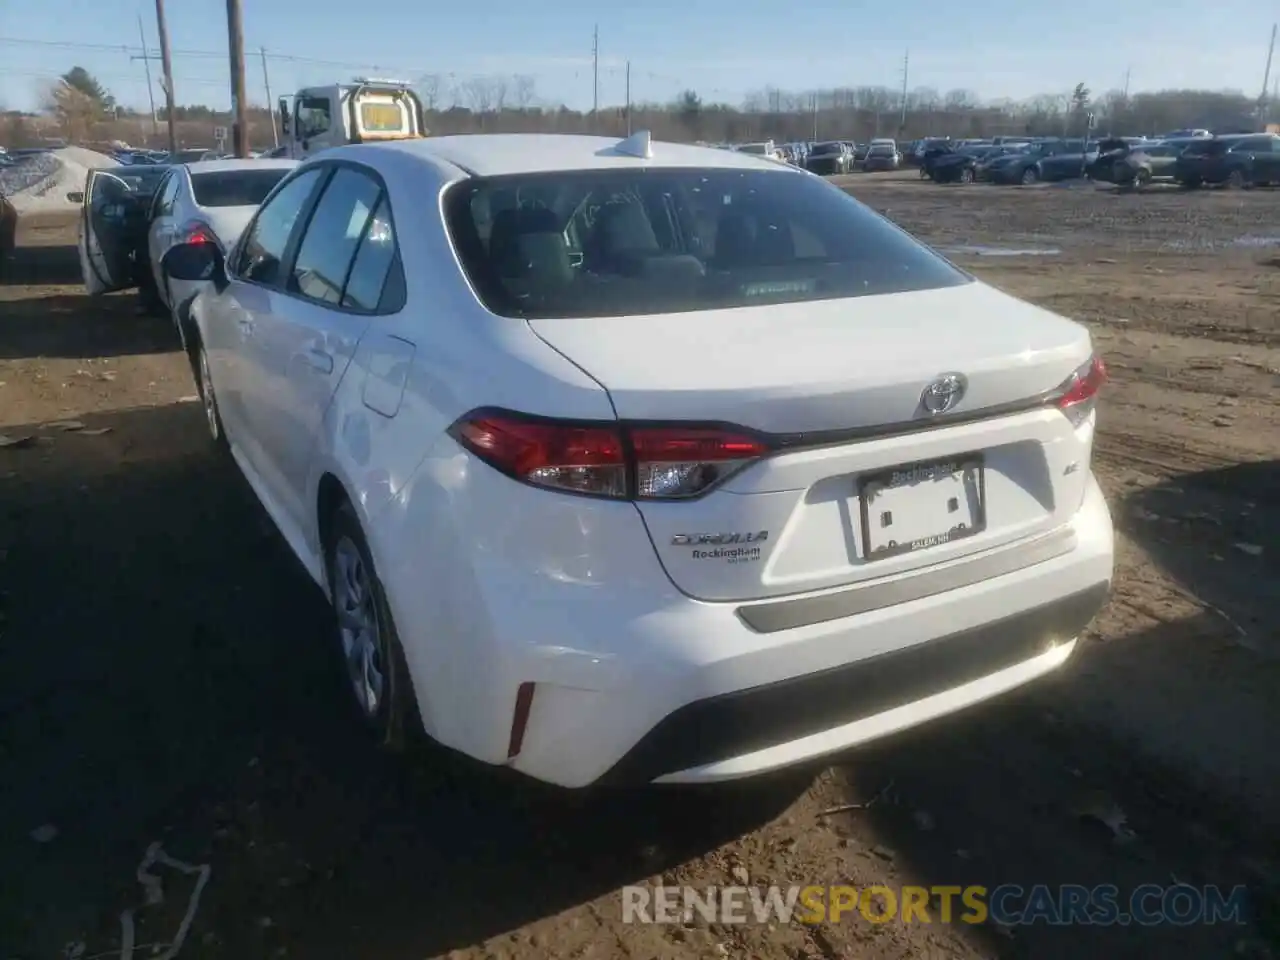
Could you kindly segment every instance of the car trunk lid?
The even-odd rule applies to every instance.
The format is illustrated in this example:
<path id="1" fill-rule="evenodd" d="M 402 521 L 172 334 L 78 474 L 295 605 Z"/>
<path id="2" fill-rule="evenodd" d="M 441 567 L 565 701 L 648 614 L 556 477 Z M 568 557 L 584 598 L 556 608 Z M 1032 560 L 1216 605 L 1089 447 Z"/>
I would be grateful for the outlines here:
<path id="1" fill-rule="evenodd" d="M 911 571 L 1042 532 L 1068 520 L 1083 496 L 1090 440 L 1042 400 L 1091 356 L 1090 337 L 1083 327 L 976 283 L 940 290 L 717 311 L 606 319 L 541 319 L 530 321 L 533 332 L 602 383 L 622 421 L 727 423 L 768 435 L 776 450 L 694 501 L 640 501 L 640 510 L 661 559 L 677 587 L 702 600 L 742 600 L 824 588 Z M 929 413 L 925 389 L 952 373 L 964 384 L 963 396 L 940 416 Z"/>

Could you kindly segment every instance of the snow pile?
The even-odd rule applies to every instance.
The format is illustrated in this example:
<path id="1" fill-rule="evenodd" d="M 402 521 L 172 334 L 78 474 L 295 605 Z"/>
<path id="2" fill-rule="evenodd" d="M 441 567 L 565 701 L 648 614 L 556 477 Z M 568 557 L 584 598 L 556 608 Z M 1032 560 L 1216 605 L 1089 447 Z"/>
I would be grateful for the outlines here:
<path id="1" fill-rule="evenodd" d="M 48 153 L 28 156 L 12 166 L 0 169 L 0 193 L 12 206 L 19 215 L 30 212 L 51 212 L 71 210 L 76 206 L 67 199 L 67 192 L 83 190 L 89 169 L 120 166 L 119 162 L 107 155 L 79 147 L 67 147 Z"/>

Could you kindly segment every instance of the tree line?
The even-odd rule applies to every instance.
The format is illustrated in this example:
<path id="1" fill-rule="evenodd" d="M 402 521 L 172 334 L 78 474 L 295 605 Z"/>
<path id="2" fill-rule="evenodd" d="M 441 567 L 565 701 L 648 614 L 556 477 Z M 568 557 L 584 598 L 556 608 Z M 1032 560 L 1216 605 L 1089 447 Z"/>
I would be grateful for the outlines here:
<path id="1" fill-rule="evenodd" d="M 963 137 L 1081 135 L 1085 132 L 1148 135 L 1186 127 L 1204 127 L 1221 133 L 1256 130 L 1263 105 L 1237 91 L 1167 90 L 1132 93 L 1114 90 L 1097 96 L 1083 83 L 1059 94 L 1043 94 L 1021 101 L 984 102 L 970 91 L 917 88 L 906 93 L 879 85 L 803 91 L 767 88 L 749 93 L 739 105 L 707 101 L 696 90 L 686 90 L 670 102 L 643 102 L 583 112 L 540 99 L 534 77 L 494 75 L 452 83 L 439 76 L 424 76 L 414 85 L 427 110 L 429 131 L 436 134 L 491 132 L 555 132 L 624 135 L 628 129 L 649 129 L 658 139 L 727 142 L 773 139 L 780 142 L 817 139 L 866 140 L 879 135 L 911 140 L 923 136 Z M 149 113 L 123 106 L 87 70 L 76 65 L 47 88 L 38 115 L 8 114 L 0 125 L 0 145 L 29 146 L 52 137 L 89 145 L 123 141 L 135 146 L 160 146 L 167 141 L 164 109 L 157 111 L 158 126 Z M 211 146 L 214 127 L 230 125 L 229 114 L 206 105 L 190 104 L 174 109 L 181 144 Z M 272 144 L 271 115 L 266 107 L 250 109 L 250 138 L 255 149 Z"/>

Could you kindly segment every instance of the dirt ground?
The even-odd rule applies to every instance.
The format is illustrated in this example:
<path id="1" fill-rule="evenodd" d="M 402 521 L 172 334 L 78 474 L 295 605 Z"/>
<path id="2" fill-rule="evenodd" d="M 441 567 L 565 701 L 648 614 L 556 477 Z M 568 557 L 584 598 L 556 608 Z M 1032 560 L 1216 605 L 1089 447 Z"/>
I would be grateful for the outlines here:
<path id="1" fill-rule="evenodd" d="M 193 902 L 181 958 L 202 958 L 660 958 L 1181 958 L 1280 957 L 1280 678 L 1280 191 L 1118 194 L 1096 189 L 951 187 L 873 176 L 849 178 L 848 189 L 995 285 L 1089 324 L 1111 368 L 1095 461 L 1120 533 L 1115 594 L 1062 674 L 997 703 L 839 758 L 830 766 L 709 789 L 573 795 L 502 777 L 431 750 L 398 763 L 370 752 L 352 721 L 338 659 L 324 640 L 322 603 L 231 467 L 210 456 L 190 374 L 165 323 L 140 315 L 132 296 L 83 297 L 66 222 L 21 223 L 18 260 L 0 284 L 0 435 L 34 440 L 0 452 L 0 959 L 144 957 L 177 938 Z M 1245 924 L 1174 926 L 872 924 L 855 917 L 824 925 L 623 925 L 622 884 L 754 884 L 1080 884 L 1246 884 L 1251 904 Z M 161 865 L 162 903 L 139 881 L 139 863 L 153 842 L 178 862 L 209 867 L 208 877 Z"/>

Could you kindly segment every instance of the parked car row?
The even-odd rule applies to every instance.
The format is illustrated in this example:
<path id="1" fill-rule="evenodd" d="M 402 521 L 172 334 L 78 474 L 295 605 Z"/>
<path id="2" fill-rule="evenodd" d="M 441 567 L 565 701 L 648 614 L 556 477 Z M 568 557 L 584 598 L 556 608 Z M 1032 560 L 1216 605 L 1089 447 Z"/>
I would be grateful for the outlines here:
<path id="1" fill-rule="evenodd" d="M 1171 137 L 1155 141 L 1140 137 L 1107 137 L 1100 140 L 1046 138 L 1017 142 L 927 140 L 919 142 L 909 155 L 923 177 L 942 183 L 983 181 L 997 184 L 1024 185 L 1084 178 L 1138 188 L 1155 181 L 1173 182 L 1190 189 L 1213 184 L 1244 188 L 1280 183 L 1280 136 L 1273 134 L 1235 134 L 1231 135 Z"/>
<path id="2" fill-rule="evenodd" d="M 807 761 L 969 708 L 1062 667 L 1107 595 L 1113 568 L 1113 524 L 1091 467 L 1097 397 L 1107 375 L 1086 328 L 998 291 L 955 267 L 835 186 L 768 155 L 652 142 L 643 134 L 622 141 L 559 135 L 436 137 L 335 147 L 302 162 L 225 161 L 93 171 L 86 185 L 80 258 L 90 293 L 150 283 L 177 323 L 192 365 L 212 449 L 229 455 L 332 611 L 329 641 L 345 666 L 355 711 L 379 745 L 403 744 L 414 729 L 467 756 L 563 786 L 729 780 Z M 898 145 L 868 145 L 864 160 L 901 164 Z M 983 317 L 982 337 L 953 319 Z"/>

